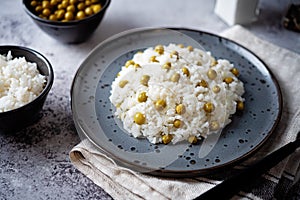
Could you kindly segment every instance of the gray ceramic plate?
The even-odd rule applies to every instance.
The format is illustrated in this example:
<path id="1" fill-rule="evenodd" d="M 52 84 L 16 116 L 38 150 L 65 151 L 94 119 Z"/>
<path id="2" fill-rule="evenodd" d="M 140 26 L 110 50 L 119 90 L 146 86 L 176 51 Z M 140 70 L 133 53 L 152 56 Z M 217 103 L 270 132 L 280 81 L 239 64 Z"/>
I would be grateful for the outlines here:
<path id="1" fill-rule="evenodd" d="M 119 165 L 127 167 L 133 170 L 154 175 L 184 177 L 202 175 L 235 163 L 248 156 L 260 147 L 272 133 L 279 120 L 281 113 L 281 95 L 278 84 L 264 63 L 250 51 L 234 42 L 212 34 L 194 30 L 184 29 L 139 29 L 122 33 L 112 37 L 98 45 L 88 56 L 81 65 L 74 79 L 71 93 L 73 117 L 77 131 L 84 138 L 88 138 L 100 150 L 115 160 Z M 131 137 L 122 129 L 122 124 L 114 115 L 114 109 L 109 100 L 111 84 L 124 62 L 132 57 L 136 51 L 160 44 L 168 44 L 171 43 L 179 43 L 200 48 L 199 44 L 212 53 L 215 57 L 228 59 L 240 70 L 239 78 L 244 82 L 245 90 L 245 110 L 241 113 L 234 115 L 230 124 L 224 129 L 216 144 L 204 144 L 213 146 L 206 156 L 199 156 L 199 151 L 204 142 L 194 145 L 184 142 L 174 145 L 155 145 L 150 143 L 145 139 L 138 139 Z"/>

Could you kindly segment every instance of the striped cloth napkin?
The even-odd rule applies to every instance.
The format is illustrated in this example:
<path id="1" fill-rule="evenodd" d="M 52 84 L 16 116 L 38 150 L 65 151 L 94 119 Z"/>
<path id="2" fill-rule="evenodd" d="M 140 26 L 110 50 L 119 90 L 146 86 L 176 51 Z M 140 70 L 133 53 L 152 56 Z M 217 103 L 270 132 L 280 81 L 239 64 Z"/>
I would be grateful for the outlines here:
<path id="1" fill-rule="evenodd" d="M 102 188 L 115 199 L 193 199 L 218 184 L 232 172 L 246 167 L 254 161 L 263 157 L 287 143 L 296 139 L 296 135 L 300 129 L 300 95 L 295 95 L 300 93 L 300 65 L 300 55 L 277 46 L 260 39 L 239 25 L 235 25 L 221 34 L 221 35 L 239 43 L 252 51 L 266 63 L 276 77 L 282 90 L 284 103 L 282 120 L 272 136 L 263 146 L 262 148 L 247 160 L 237 166 L 222 176 L 209 176 L 183 179 L 154 177 L 135 172 L 117 165 L 108 157 L 100 152 L 86 139 L 82 141 L 70 151 L 70 159 L 74 166 L 89 178 L 96 184 Z M 298 151 L 281 162 L 263 175 L 255 184 L 234 196 L 233 199 L 270 199 L 274 198 L 279 199 L 300 199 L 300 184 L 299 180 L 300 172 L 300 151 Z"/>

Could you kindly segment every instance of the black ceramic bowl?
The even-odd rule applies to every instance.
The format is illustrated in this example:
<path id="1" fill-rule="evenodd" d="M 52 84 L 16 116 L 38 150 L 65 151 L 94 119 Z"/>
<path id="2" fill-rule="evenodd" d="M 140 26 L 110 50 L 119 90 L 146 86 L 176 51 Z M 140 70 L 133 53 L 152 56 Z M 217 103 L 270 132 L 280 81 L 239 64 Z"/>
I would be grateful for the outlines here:
<path id="1" fill-rule="evenodd" d="M 76 20 L 67 22 L 53 21 L 45 19 L 39 17 L 35 14 L 34 9 L 30 4 L 31 0 L 23 0 L 23 4 L 26 12 L 41 29 L 46 33 L 52 37 L 64 43 L 80 43 L 86 41 L 94 32 L 102 20 L 107 9 L 110 3 L 110 0 L 100 0 L 101 6 L 102 6 L 101 10 L 97 13 L 81 20 Z"/>
<path id="2" fill-rule="evenodd" d="M 0 46 L 0 55 L 6 55 L 10 50 L 13 58 L 18 57 L 25 57 L 27 62 L 32 62 L 36 63 L 39 71 L 42 75 L 46 76 L 46 83 L 42 91 L 37 98 L 25 105 L 16 109 L 4 112 L 0 112 L 0 133 L 9 133 L 18 131 L 35 122 L 40 118 L 40 111 L 41 111 L 48 94 L 53 84 L 54 76 L 53 70 L 51 65 L 49 61 L 42 55 L 36 51 L 25 47 L 13 46 Z"/>

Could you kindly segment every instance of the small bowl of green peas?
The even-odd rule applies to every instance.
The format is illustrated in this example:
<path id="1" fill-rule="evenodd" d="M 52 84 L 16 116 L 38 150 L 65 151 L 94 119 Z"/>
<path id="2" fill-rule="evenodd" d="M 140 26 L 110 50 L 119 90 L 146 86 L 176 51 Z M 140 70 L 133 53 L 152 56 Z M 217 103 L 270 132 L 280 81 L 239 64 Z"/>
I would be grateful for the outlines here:
<path id="1" fill-rule="evenodd" d="M 102 20 L 107 9 L 110 3 L 110 0 L 23 0 L 24 8 L 26 12 L 32 19 L 37 25 L 42 30 L 50 36 L 64 43 L 80 43 L 86 41 L 95 31 Z"/>

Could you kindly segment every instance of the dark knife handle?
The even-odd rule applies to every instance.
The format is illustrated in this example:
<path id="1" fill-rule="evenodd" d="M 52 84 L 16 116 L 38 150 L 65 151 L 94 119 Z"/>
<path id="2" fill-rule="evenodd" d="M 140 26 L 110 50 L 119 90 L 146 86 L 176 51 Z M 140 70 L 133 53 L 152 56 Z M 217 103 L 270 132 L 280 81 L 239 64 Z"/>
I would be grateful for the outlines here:
<path id="1" fill-rule="evenodd" d="M 287 144 L 275 151 L 256 163 L 252 165 L 248 168 L 233 176 L 225 180 L 221 183 L 213 188 L 194 199 L 199 200 L 208 200 L 221 198 L 224 199 L 230 199 L 234 195 L 238 193 L 243 188 L 251 183 L 258 178 L 265 172 L 277 164 L 285 158 L 296 150 L 300 145 L 300 139 L 298 139 L 293 142 Z"/>

